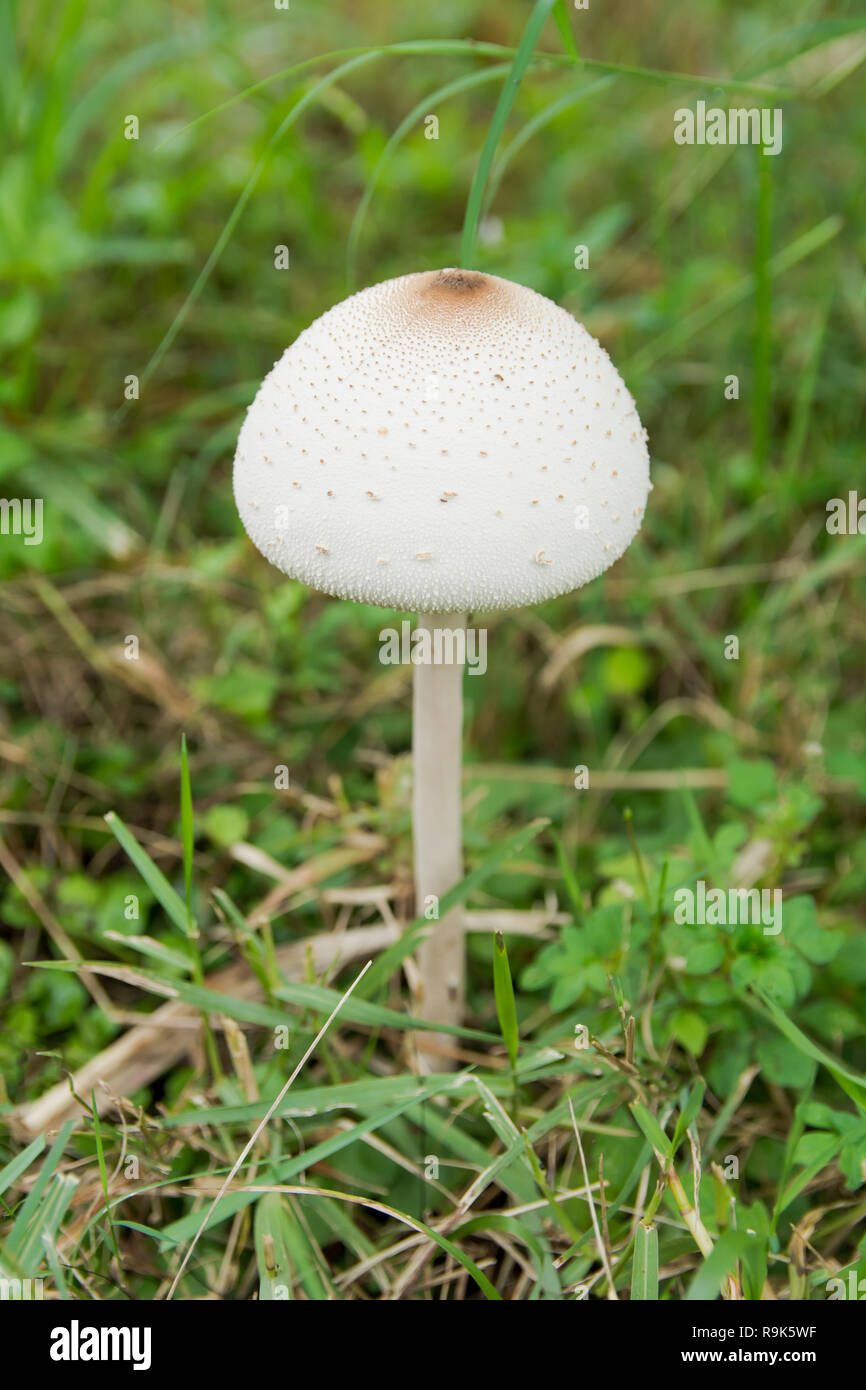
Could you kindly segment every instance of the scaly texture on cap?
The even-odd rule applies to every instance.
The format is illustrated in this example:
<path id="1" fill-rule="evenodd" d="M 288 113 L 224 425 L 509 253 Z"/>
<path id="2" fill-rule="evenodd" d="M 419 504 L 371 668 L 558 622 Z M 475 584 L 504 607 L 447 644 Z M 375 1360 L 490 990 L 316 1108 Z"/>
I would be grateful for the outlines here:
<path id="1" fill-rule="evenodd" d="M 570 314 L 534 291 L 498 277 L 455 268 L 387 280 L 338 303 L 303 332 L 264 379 L 242 427 L 234 467 L 235 498 L 246 530 L 259 550 L 281 571 L 331 595 L 420 613 L 504 609 L 536 603 L 579 587 L 604 571 L 622 554 L 639 528 L 650 486 L 647 441 L 632 398 L 602 347 Z"/>

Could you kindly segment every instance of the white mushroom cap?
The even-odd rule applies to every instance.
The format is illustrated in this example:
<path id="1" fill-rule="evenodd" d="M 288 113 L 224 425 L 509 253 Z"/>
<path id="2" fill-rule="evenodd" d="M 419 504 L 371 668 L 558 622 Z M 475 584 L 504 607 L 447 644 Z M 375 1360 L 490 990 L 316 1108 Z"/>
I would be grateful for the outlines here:
<path id="1" fill-rule="evenodd" d="M 234 490 L 240 516 L 253 543 L 278 569 L 328 594 L 419 613 L 504 609 L 529 605 L 572 590 L 602 573 L 622 554 L 639 528 L 650 487 L 647 441 L 632 398 L 602 347 L 569 313 L 534 291 L 499 277 L 455 268 L 384 281 L 337 304 L 298 336 L 263 382 L 241 428 L 234 468 Z"/>

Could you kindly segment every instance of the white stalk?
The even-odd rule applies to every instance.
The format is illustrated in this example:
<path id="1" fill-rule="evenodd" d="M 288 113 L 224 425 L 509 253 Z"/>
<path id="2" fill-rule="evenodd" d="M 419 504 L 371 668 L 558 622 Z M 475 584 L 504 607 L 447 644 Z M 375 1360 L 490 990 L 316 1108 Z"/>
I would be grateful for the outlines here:
<path id="1" fill-rule="evenodd" d="M 418 617 L 416 631 L 426 630 L 429 634 L 430 662 L 416 664 L 414 674 L 413 713 L 413 819 L 415 890 L 418 914 L 430 917 L 440 898 L 462 878 L 461 819 L 462 725 L 462 662 L 436 663 L 436 631 L 464 632 L 466 624 L 466 614 L 425 614 Z M 419 1014 L 426 1019 L 447 1024 L 462 1023 L 465 986 L 465 963 L 462 913 L 459 907 L 440 917 L 416 955 L 423 993 L 417 1002 Z M 444 655 L 464 647 L 462 634 L 456 641 L 441 640 Z M 429 1065 L 437 1070 L 447 1068 L 448 1061 L 428 1054 Z M 437 1040 L 450 1046 L 454 1040 L 443 1035 Z M 424 1034 L 418 1037 L 419 1047 L 423 1049 Z"/>

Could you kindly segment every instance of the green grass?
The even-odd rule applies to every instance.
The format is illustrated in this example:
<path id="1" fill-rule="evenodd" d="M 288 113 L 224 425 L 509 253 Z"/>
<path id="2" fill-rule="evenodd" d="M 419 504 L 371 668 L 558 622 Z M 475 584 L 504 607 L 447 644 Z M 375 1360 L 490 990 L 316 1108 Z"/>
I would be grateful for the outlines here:
<path id="1" fill-rule="evenodd" d="M 165 1298 L 217 1191 L 226 1184 L 172 1296 L 280 1299 L 697 1299 L 730 1295 L 823 1301 L 830 1278 L 866 1275 L 866 1082 L 864 538 L 826 533 L 826 502 L 861 486 L 866 319 L 860 78 L 866 23 L 850 4 L 672 6 L 590 7 L 456 1 L 436 11 L 295 3 L 287 13 L 239 0 L 185 10 L 166 1 L 130 9 L 40 1 L 0 9 L 0 494 L 45 499 L 43 544 L 0 535 L 0 1275 L 44 1278 L 48 1298 Z M 465 682 L 465 878 L 448 901 L 496 914 L 545 909 L 553 920 L 543 935 L 470 933 L 467 1019 L 450 1035 L 458 1066 L 444 1077 L 420 1074 L 404 964 L 428 924 L 414 918 L 410 876 L 410 673 L 377 662 L 378 631 L 398 616 L 326 598 L 279 577 L 242 536 L 231 495 L 231 457 L 244 410 L 271 363 L 312 319 L 355 286 L 462 261 L 527 284 L 566 306 L 611 350 L 649 428 L 654 487 L 643 531 L 613 571 L 578 594 L 488 621 L 488 677 Z M 171 1057 L 108 1098 L 88 1082 L 69 1121 L 34 1140 L 19 1114 L 158 1006 L 188 1011 Z M 673 144 L 674 110 L 696 101 L 784 107 L 783 153 Z M 726 889 L 746 864 L 759 888 L 785 890 L 782 933 L 677 923 L 677 892 L 700 881 Z M 321 939 L 340 929 L 379 932 L 371 952 L 326 963 Z M 369 957 L 373 962 L 263 1126 L 264 1118 Z"/>

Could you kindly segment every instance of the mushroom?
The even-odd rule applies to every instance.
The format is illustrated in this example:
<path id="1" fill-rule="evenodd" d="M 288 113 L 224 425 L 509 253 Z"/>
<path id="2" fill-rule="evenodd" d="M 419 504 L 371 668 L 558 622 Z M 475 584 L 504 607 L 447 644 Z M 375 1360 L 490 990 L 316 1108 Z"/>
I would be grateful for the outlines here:
<path id="1" fill-rule="evenodd" d="M 606 570 L 625 550 L 639 528 L 650 486 L 648 450 L 633 400 L 602 346 L 568 312 L 530 289 L 496 276 L 449 268 L 407 275 L 372 286 L 335 305 L 302 333 L 264 379 L 242 426 L 234 466 L 234 493 L 243 524 L 258 549 L 284 573 L 332 596 L 419 613 L 417 632 L 443 636 L 440 664 L 414 659 L 413 742 L 413 818 L 415 885 L 419 913 L 435 918 L 438 899 L 461 878 L 461 763 L 462 665 L 446 659 L 465 639 L 466 613 L 518 608 L 575 590 Z M 420 948 L 421 1011 L 435 1023 L 459 1023 L 463 1012 L 464 952 L 461 913 L 455 909 L 441 918 Z"/>

